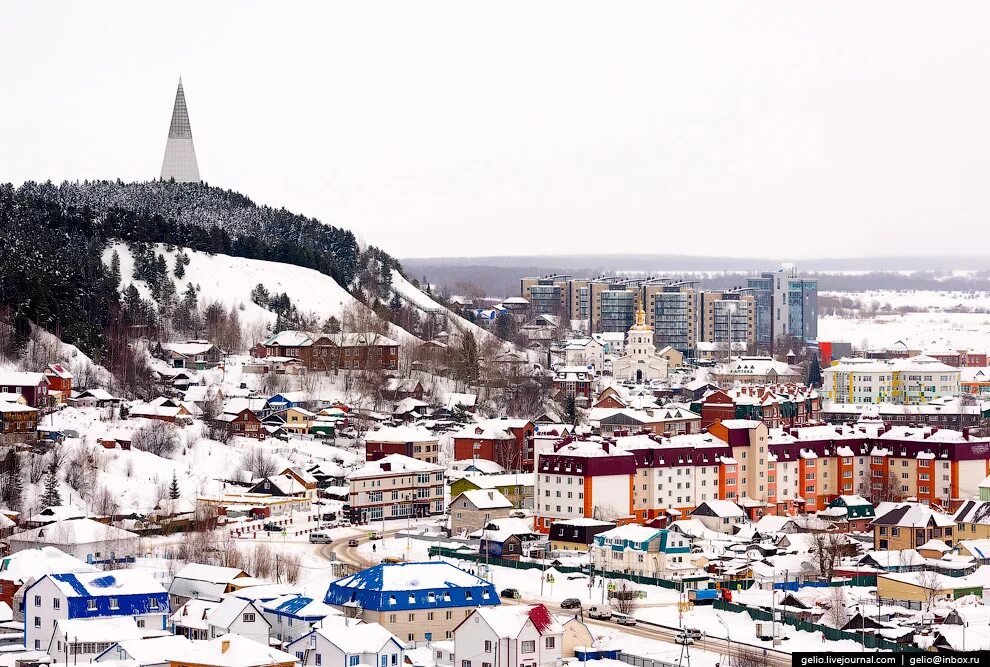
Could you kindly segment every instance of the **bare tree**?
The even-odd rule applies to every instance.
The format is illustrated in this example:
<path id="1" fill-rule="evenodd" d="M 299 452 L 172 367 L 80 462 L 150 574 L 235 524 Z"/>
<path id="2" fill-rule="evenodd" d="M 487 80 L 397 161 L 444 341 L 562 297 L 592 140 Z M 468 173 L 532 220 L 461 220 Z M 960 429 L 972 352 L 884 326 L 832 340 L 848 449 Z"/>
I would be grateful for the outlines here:
<path id="1" fill-rule="evenodd" d="M 733 667 L 769 667 L 770 663 L 769 657 L 764 650 L 762 653 L 760 650 L 738 648 L 734 659 L 732 662 Z"/>
<path id="2" fill-rule="evenodd" d="M 611 605 L 617 612 L 627 615 L 631 615 L 638 606 L 638 592 L 630 585 L 628 581 L 622 581 L 611 594 Z"/>
<path id="3" fill-rule="evenodd" d="M 832 579 L 835 564 L 844 545 L 844 539 L 840 534 L 833 532 L 816 532 L 811 534 L 811 553 L 816 557 L 818 574 L 824 579 L 828 580 Z"/>
<path id="4" fill-rule="evenodd" d="M 844 587 L 836 586 L 831 589 L 828 602 L 828 609 L 823 619 L 833 627 L 840 629 L 846 625 L 850 619 Z"/>
<path id="5" fill-rule="evenodd" d="M 943 588 L 941 584 L 941 575 L 937 572 L 933 570 L 924 570 L 918 574 L 917 582 L 924 592 L 926 601 L 926 611 L 930 611 L 934 602 L 940 595 Z"/>
<path id="6" fill-rule="evenodd" d="M 266 579 L 272 575 L 275 567 L 275 556 L 268 544 L 263 543 L 256 544 L 252 554 L 253 568 L 253 574 L 259 578 Z"/>
<path id="7" fill-rule="evenodd" d="M 136 430 L 132 437 L 132 444 L 134 448 L 154 454 L 161 457 L 170 457 L 179 447 L 179 431 L 175 425 L 162 421 L 155 420 Z"/>
<path id="8" fill-rule="evenodd" d="M 242 468 L 248 472 L 255 478 L 262 478 L 274 475 L 277 471 L 277 461 L 263 449 L 260 447 L 253 447 L 242 457 Z"/>

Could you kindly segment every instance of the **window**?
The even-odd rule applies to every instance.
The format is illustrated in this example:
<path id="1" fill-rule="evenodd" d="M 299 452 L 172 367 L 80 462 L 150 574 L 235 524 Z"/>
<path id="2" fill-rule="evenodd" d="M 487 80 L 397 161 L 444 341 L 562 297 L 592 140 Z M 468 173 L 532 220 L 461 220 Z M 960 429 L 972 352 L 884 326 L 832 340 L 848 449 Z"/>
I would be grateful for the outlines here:
<path id="1" fill-rule="evenodd" d="M 35 618 L 34 616 L 34 627 L 39 629 L 42 625 L 42 621 L 40 616 L 36 616 Z"/>
<path id="2" fill-rule="evenodd" d="M 96 604 L 96 600 L 92 599 L 88 599 L 90 600 L 87 600 L 87 610 L 92 611 L 96 610 L 97 605 Z"/>
<path id="3" fill-rule="evenodd" d="M 471 667 L 471 661 L 469 660 L 462 660 L 461 665 L 461 667 Z"/>
<path id="4" fill-rule="evenodd" d="M 357 655 L 350 655 L 352 656 L 348 656 L 348 666 L 353 667 L 359 664 L 359 656 Z"/>
<path id="5" fill-rule="evenodd" d="M 244 623 L 255 623 L 255 613 L 245 613 L 241 616 Z"/>
<path id="6" fill-rule="evenodd" d="M 484 651 L 487 652 L 491 652 L 492 650 L 492 643 L 490 640 L 486 640 L 485 642 L 484 640 Z"/>
<path id="7" fill-rule="evenodd" d="M 553 637 L 547 637 L 545 643 L 545 647 L 548 649 L 554 649 L 555 647 L 555 638 Z"/>
<path id="8" fill-rule="evenodd" d="M 34 606 L 39 607 L 40 607 L 42 603 L 41 601 L 41 597 L 40 595 L 36 595 L 35 597 L 34 595 Z"/>
<path id="9" fill-rule="evenodd" d="M 527 640 L 522 642 L 522 653 L 535 653 L 535 640 Z"/>
<path id="10" fill-rule="evenodd" d="M 389 622 L 393 624 L 397 622 L 397 615 L 395 614 L 390 614 L 389 617 Z"/>
<path id="11" fill-rule="evenodd" d="M 53 608 L 57 610 L 58 609 L 60 609 L 60 599 L 58 598 L 54 598 L 53 601 Z"/>
<path id="12" fill-rule="evenodd" d="M 159 607 L 158 600 L 152 597 L 149 601 L 149 608 L 153 610 L 157 610 Z M 56 608 L 58 608 L 57 601 L 56 599 Z"/>
<path id="13" fill-rule="evenodd" d="M 315 665 L 319 666 L 322 665 L 322 657 L 320 653 L 316 653 L 315 656 Z"/>
<path id="14" fill-rule="evenodd" d="M 117 598 L 112 597 L 110 598 L 109 599 L 109 605 L 110 609 L 114 610 L 119 609 L 119 605 L 118 600 Z"/>

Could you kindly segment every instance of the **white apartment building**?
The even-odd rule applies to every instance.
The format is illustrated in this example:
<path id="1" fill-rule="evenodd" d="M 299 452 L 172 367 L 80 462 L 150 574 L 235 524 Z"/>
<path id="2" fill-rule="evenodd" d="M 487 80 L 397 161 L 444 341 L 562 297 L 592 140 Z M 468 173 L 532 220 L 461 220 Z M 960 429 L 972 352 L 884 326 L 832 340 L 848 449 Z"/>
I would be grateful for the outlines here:
<path id="1" fill-rule="evenodd" d="M 480 608 L 470 613 L 454 630 L 454 665 L 461 667 L 559 667 L 562 663 L 562 642 L 563 628 L 554 616 L 541 604 L 532 606 L 514 605 Z"/>
<path id="2" fill-rule="evenodd" d="M 375 461 L 370 461 L 348 475 L 350 512 L 352 519 L 364 521 L 423 516 L 441 514 L 445 511 L 443 467 L 399 454 L 392 454 Z"/>
<path id="3" fill-rule="evenodd" d="M 875 360 L 859 358 L 844 358 L 830 367 L 823 369 L 824 393 L 828 400 L 835 403 L 890 403 L 906 405 L 926 404 L 940 397 L 960 395 L 960 369 L 945 364 L 931 357 L 919 355 L 914 357 L 885 360 Z"/>

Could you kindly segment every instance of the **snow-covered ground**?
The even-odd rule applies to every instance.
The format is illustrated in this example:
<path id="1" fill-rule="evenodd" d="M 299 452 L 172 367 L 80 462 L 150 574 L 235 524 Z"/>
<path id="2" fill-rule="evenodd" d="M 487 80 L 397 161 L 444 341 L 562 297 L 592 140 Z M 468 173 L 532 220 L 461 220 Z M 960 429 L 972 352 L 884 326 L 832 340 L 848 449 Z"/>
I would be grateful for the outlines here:
<path id="1" fill-rule="evenodd" d="M 852 343 L 855 348 L 884 348 L 892 346 L 901 340 L 911 349 L 920 349 L 941 347 L 962 348 L 984 351 L 990 350 L 990 314 L 925 312 L 857 319 L 828 316 L 819 318 L 818 329 L 818 339 L 822 341 L 842 341 Z"/>
<path id="2" fill-rule="evenodd" d="M 990 292 L 978 290 L 869 290 L 856 292 L 836 291 L 823 291 L 819 295 L 841 298 L 853 299 L 868 307 L 875 303 L 880 307 L 889 306 L 894 309 L 907 306 L 913 308 L 939 310 L 957 309 L 961 310 L 990 309 Z"/>

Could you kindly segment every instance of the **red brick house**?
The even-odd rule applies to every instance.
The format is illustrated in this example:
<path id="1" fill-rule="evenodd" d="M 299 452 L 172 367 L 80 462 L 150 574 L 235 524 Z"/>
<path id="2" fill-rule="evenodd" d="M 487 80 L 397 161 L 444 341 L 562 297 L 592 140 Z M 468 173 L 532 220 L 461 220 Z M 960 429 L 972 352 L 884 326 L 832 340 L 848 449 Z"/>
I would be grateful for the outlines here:
<path id="1" fill-rule="evenodd" d="M 369 333 L 328 334 L 291 330 L 286 330 L 273 335 L 262 343 L 267 357 L 282 357 L 298 359 L 309 369 L 318 371 L 345 370 L 398 370 L 399 343 L 382 335 Z"/>
<path id="2" fill-rule="evenodd" d="M 48 392 L 49 388 L 48 380 L 44 373 L 26 372 L 6 372 L 0 374 L 0 393 L 19 393 L 25 398 L 28 406 L 41 409 L 49 406 L 50 401 Z"/>
<path id="3" fill-rule="evenodd" d="M 556 373 L 553 381 L 556 389 L 568 398 L 572 397 L 583 400 L 586 404 L 590 401 L 596 380 L 593 369 L 585 367 L 562 367 Z"/>
<path id="4" fill-rule="evenodd" d="M 535 433 L 535 425 L 529 420 L 504 418 L 488 419 L 476 424 L 469 424 L 454 434 L 454 460 L 467 460 L 475 457 L 496 462 L 507 470 L 517 470 L 532 471 L 534 455 L 533 450 L 533 440 Z"/>

